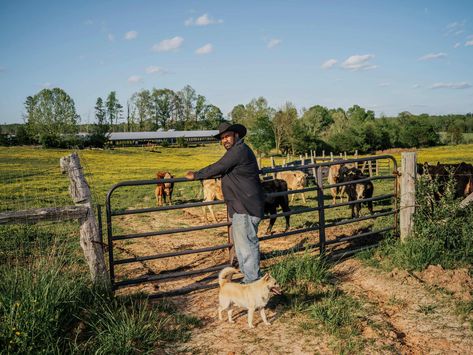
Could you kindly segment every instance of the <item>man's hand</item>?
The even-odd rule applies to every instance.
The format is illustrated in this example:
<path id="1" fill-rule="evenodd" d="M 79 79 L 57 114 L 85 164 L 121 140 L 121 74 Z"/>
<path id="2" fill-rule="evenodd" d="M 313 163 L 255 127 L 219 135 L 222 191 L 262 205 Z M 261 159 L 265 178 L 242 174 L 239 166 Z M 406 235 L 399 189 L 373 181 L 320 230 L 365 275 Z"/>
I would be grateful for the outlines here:
<path id="1" fill-rule="evenodd" d="M 192 171 L 188 171 L 185 176 L 188 180 L 194 180 L 195 178 L 195 173 Z"/>

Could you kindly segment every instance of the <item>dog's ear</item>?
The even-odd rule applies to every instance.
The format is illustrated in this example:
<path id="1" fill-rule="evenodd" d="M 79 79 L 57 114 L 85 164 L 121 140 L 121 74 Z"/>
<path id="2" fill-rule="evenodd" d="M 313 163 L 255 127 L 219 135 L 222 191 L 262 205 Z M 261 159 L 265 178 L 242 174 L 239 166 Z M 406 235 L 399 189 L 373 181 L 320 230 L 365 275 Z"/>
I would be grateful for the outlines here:
<path id="1" fill-rule="evenodd" d="M 269 273 L 267 273 L 263 276 L 263 280 L 267 281 L 271 278 L 270 277 Z"/>

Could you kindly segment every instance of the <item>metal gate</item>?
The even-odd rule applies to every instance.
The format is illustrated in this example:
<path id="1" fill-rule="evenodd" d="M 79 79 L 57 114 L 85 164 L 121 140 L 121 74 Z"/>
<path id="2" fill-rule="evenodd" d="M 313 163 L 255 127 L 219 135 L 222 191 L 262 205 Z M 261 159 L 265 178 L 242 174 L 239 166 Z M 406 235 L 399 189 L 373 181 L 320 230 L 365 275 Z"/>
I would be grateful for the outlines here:
<path id="1" fill-rule="evenodd" d="M 309 225 L 282 233 L 264 235 L 259 238 L 260 242 L 293 236 L 303 236 L 315 232 L 318 241 L 287 249 L 287 253 L 310 249 L 319 249 L 319 253 L 326 253 L 334 256 L 351 254 L 367 247 L 336 251 L 336 246 L 357 240 L 365 240 L 373 236 L 381 236 L 385 233 L 392 231 L 397 235 L 397 193 L 397 162 L 390 154 L 364 158 L 329 161 L 305 165 L 268 168 L 263 168 L 260 172 L 263 178 L 281 171 L 302 170 L 313 178 L 314 184 L 299 190 L 271 193 L 270 196 L 287 195 L 309 192 L 316 192 L 315 207 L 304 207 L 266 217 L 262 219 L 315 213 L 316 218 L 310 219 Z M 205 276 L 189 285 L 155 293 L 151 296 L 168 296 L 186 293 L 194 290 L 217 287 L 215 280 L 219 270 L 232 264 L 232 256 L 231 224 L 228 220 L 218 223 L 133 233 L 119 233 L 114 230 L 113 217 L 144 214 L 157 214 L 164 211 L 180 210 L 205 206 L 224 204 L 224 201 L 198 202 L 184 202 L 176 205 L 129 209 L 112 209 L 112 198 L 118 189 L 172 182 L 177 185 L 190 182 L 184 178 L 174 178 L 172 179 L 125 181 L 116 184 L 109 190 L 106 200 L 106 212 L 110 277 L 113 290 L 128 286 L 153 282 L 159 284 L 175 280 L 180 280 L 201 275 Z M 193 232 L 215 229 L 223 227 L 226 231 L 226 242 L 205 247 L 157 253 L 149 255 L 137 255 L 116 259 L 117 241 L 130 241 L 138 239 L 145 239 L 186 233 L 185 241 L 189 239 L 188 235 Z M 330 166 L 340 164 L 357 167 L 363 163 L 363 168 L 368 164 L 370 176 L 356 181 L 356 183 L 380 180 L 394 180 L 391 192 L 360 200 L 329 204 L 324 199 L 328 196 L 323 192 L 328 189 L 353 184 L 353 182 L 345 182 L 334 184 L 326 184 L 326 172 Z M 117 280 L 115 267 L 137 263 L 144 263 L 155 260 L 173 258 L 193 254 L 211 253 L 228 249 L 228 256 L 224 262 L 202 268 L 194 268 L 185 271 L 175 270 L 159 272 L 151 271 L 152 274 Z M 373 214 L 356 218 L 329 219 L 325 216 L 328 210 L 361 203 L 386 201 L 390 200 L 388 210 L 377 211 Z M 392 224 L 379 229 L 372 229 L 347 236 L 326 238 L 327 230 L 362 221 L 375 219 L 390 215 L 394 216 Z M 262 260 L 282 255 L 283 252 L 268 252 L 261 255 Z"/>

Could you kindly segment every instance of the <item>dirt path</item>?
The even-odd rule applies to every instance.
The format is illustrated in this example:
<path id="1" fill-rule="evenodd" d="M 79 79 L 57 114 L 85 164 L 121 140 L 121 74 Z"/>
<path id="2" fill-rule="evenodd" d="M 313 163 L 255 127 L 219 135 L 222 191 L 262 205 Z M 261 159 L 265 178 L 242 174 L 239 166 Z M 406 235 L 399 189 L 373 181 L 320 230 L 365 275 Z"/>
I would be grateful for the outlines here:
<path id="1" fill-rule="evenodd" d="M 340 263 L 333 268 L 336 278 L 336 286 L 351 296 L 361 301 L 364 314 L 360 335 L 356 340 L 364 345 L 362 352 L 372 354 L 400 353 L 405 354 L 473 354 L 473 333 L 467 324 L 455 315 L 452 297 L 427 285 L 416 277 L 404 272 L 386 273 L 363 265 L 359 260 L 350 259 Z M 254 329 L 247 329 L 246 312 L 240 311 L 234 325 L 216 318 L 217 290 L 211 290 L 180 297 L 174 300 L 183 312 L 192 314 L 202 320 L 202 326 L 194 330 L 190 341 L 171 351 L 178 353 L 229 354 L 293 354 L 336 353 L 343 349 L 336 346 L 337 339 L 322 332 L 304 331 L 302 326 L 308 317 L 303 313 L 297 315 L 280 305 L 273 306 L 268 312 L 272 325 L 266 327 L 257 316 Z"/>
<path id="2" fill-rule="evenodd" d="M 369 317 L 377 324 L 381 326 L 379 332 L 374 334 L 374 338 L 380 337 L 388 340 L 386 344 L 391 345 L 402 353 L 425 354 L 473 354 L 473 334 L 468 323 L 464 322 L 455 314 L 454 299 L 440 290 L 431 287 L 416 276 L 403 271 L 384 272 L 365 266 L 358 260 L 351 259 L 337 265 L 334 270 L 339 276 L 339 287 L 351 294 L 356 295 L 373 306 L 374 312 Z M 365 335 L 373 332 L 369 327 L 364 330 Z"/>

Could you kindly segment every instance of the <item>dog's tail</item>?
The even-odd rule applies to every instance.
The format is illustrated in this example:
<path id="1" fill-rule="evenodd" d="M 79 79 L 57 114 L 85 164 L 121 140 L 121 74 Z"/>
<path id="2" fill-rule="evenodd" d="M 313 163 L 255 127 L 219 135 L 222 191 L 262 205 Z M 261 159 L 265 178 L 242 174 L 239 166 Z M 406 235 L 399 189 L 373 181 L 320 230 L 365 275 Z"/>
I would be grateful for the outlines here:
<path id="1" fill-rule="evenodd" d="M 232 275 L 239 272 L 238 271 L 238 270 L 232 267 L 227 267 L 220 271 L 218 278 L 218 282 L 221 288 L 225 283 L 226 283 L 231 281 Z"/>

